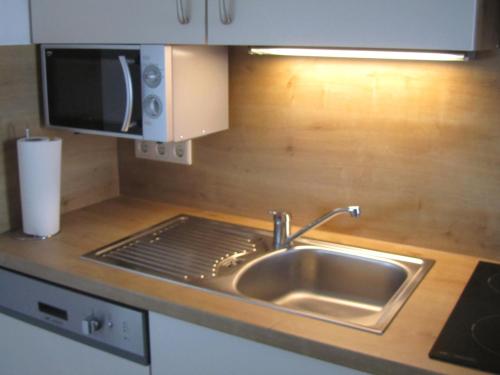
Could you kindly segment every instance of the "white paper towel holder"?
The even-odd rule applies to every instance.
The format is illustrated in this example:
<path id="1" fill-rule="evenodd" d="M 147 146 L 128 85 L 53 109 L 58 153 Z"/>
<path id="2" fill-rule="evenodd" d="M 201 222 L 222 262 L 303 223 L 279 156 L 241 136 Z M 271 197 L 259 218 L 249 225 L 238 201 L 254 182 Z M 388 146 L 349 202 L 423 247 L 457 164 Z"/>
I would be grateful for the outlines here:
<path id="1" fill-rule="evenodd" d="M 12 231 L 11 235 L 14 239 L 24 241 L 33 241 L 50 239 L 60 233 L 60 227 L 57 232 L 53 233 L 40 235 L 38 234 L 26 233 L 24 223 L 24 215 L 23 217 L 23 224 L 22 228 Z M 40 137 L 36 137 L 32 138 L 30 135 L 30 129 L 26 127 L 25 132 L 25 136 L 24 140 L 32 142 L 42 141 L 49 140 L 57 140 L 52 138 Z M 19 143 L 22 139 L 18 140 L 18 154 L 19 152 Z M 24 206 L 23 208 L 23 216 L 24 214 Z M 22 197 L 22 190 L 21 192 L 21 199 Z M 60 174 L 59 177 L 60 180 Z"/>
<path id="2" fill-rule="evenodd" d="M 29 234 L 23 232 L 22 229 L 18 229 L 11 232 L 11 235 L 14 239 L 22 241 L 29 241 L 44 240 L 49 239 L 55 236 L 61 232 L 59 231 L 56 233 L 49 235 L 42 236 Z M 25 129 L 25 135 L 26 139 L 30 139 L 30 131 L 27 127 L 27 129 Z"/>

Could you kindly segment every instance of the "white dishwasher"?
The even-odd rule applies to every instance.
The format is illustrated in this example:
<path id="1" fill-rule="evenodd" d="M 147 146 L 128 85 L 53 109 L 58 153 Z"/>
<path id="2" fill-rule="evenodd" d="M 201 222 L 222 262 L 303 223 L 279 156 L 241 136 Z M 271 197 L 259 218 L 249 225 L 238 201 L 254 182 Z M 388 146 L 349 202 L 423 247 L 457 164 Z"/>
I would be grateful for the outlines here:
<path id="1" fill-rule="evenodd" d="M 70 289 L 0 268 L 0 374 L 5 375 L 131 375 L 150 375 L 147 312 L 75 291 Z"/>

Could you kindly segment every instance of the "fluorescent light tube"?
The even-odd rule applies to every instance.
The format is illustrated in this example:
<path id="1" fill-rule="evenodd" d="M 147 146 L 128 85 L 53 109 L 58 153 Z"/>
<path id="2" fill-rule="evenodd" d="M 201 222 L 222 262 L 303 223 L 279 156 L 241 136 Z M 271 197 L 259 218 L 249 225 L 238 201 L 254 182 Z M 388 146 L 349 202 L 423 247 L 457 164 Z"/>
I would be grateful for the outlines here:
<path id="1" fill-rule="evenodd" d="M 252 47 L 249 54 L 260 55 L 298 56 L 305 57 L 345 58 L 374 59 L 407 60 L 440 61 L 464 61 L 468 60 L 468 56 L 464 53 L 427 52 L 409 51 L 370 50 L 339 49 L 285 48 Z"/>

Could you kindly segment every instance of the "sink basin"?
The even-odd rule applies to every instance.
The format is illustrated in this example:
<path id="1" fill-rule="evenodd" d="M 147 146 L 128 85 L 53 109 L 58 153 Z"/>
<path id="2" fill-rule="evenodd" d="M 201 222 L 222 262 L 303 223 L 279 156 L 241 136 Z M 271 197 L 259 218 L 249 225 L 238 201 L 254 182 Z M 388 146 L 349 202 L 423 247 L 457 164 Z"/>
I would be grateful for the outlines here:
<path id="1" fill-rule="evenodd" d="M 237 293 L 250 298 L 270 303 L 276 306 L 302 314 L 380 333 L 382 332 L 431 265 L 430 261 L 338 245 L 300 245 L 287 250 L 281 250 L 258 259 L 244 267 L 237 276 L 234 284 Z"/>
<path id="2" fill-rule="evenodd" d="M 251 228 L 185 215 L 181 215 L 170 220 L 85 255 L 84 258 L 133 271 L 202 289 L 211 292 L 227 294 L 252 302 L 298 314 L 329 321 L 377 333 L 382 333 L 432 265 L 433 261 L 323 242 L 302 239 L 294 241 L 295 246 L 287 250 L 273 250 L 272 233 Z"/>

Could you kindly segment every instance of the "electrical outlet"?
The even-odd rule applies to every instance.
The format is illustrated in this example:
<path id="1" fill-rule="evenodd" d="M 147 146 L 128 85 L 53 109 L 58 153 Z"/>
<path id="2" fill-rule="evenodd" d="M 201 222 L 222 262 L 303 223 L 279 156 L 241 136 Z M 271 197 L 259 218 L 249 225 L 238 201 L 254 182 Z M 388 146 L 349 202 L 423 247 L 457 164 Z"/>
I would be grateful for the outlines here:
<path id="1" fill-rule="evenodd" d="M 152 145 L 156 143 L 155 142 L 143 141 L 135 141 L 135 156 L 139 158 L 152 159 L 154 159 L 154 155 L 152 152 Z"/>
<path id="2" fill-rule="evenodd" d="M 188 165 L 192 165 L 192 146 L 191 140 L 180 142 L 171 142 L 167 143 L 148 141 L 135 141 L 135 156 L 139 158 L 182 164 Z"/>

